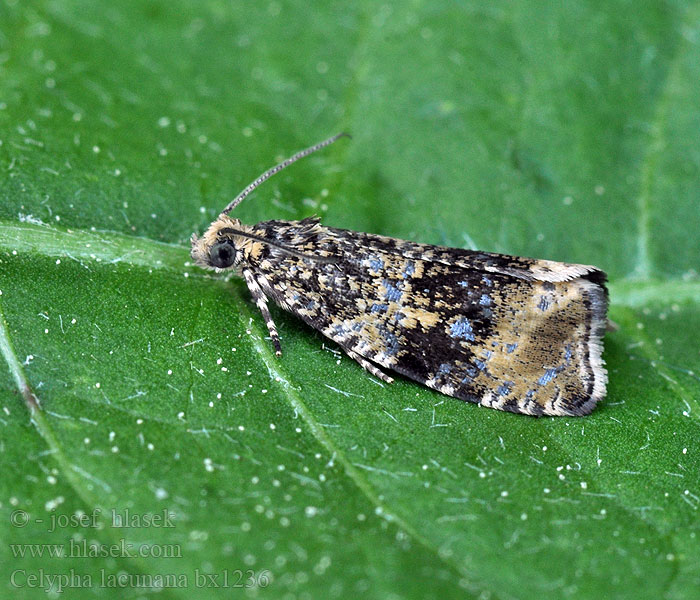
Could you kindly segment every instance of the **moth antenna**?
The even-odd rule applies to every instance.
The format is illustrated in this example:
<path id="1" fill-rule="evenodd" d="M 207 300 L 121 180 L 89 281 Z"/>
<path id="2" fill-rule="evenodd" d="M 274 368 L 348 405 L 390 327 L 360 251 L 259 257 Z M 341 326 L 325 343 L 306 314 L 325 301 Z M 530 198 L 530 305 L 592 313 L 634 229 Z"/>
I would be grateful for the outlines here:
<path id="1" fill-rule="evenodd" d="M 260 236 L 232 228 L 221 228 L 218 233 L 235 235 L 263 243 L 276 248 L 292 256 L 303 259 L 323 263 L 329 263 L 336 262 L 336 259 L 331 257 L 324 257 L 304 254 L 279 243 Z"/>
<path id="2" fill-rule="evenodd" d="M 298 160 L 307 156 L 333 143 L 341 137 L 352 137 L 348 134 L 343 132 L 303 150 L 297 153 L 280 163 L 266 171 L 251 183 L 230 203 L 226 207 L 221 214 L 227 214 L 232 210 L 248 195 L 271 176 L 277 173 Z"/>

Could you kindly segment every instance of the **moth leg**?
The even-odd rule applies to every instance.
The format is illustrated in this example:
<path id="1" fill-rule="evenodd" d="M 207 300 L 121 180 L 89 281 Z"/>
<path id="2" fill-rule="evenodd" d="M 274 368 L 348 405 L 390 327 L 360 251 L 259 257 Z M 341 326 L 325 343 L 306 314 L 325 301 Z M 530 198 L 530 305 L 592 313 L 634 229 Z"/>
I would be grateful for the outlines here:
<path id="1" fill-rule="evenodd" d="M 619 330 L 620 328 L 619 324 L 615 322 L 610 319 L 607 319 L 606 326 L 606 331 L 609 332 L 615 332 Z"/>
<path id="2" fill-rule="evenodd" d="M 267 305 L 267 298 L 250 270 L 244 270 L 243 274 L 251 295 L 262 315 L 267 327 L 277 356 L 281 356 L 282 353 L 280 341 L 276 326 L 272 318 Z"/>
<path id="3" fill-rule="evenodd" d="M 342 348 L 348 356 L 356 361 L 365 369 L 370 373 L 379 379 L 387 383 L 393 383 L 394 379 L 386 374 L 380 369 L 352 350 L 347 348 Z"/>

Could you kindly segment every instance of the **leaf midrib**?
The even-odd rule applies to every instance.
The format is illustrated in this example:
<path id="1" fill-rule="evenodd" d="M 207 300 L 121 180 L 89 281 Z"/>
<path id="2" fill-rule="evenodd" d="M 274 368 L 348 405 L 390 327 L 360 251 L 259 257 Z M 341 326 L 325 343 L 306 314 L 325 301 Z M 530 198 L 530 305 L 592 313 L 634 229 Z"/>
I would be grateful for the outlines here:
<path id="1" fill-rule="evenodd" d="M 0 220 L 0 251 L 23 253 L 35 252 L 46 257 L 63 257 L 80 262 L 88 268 L 82 261 L 107 264 L 122 264 L 156 270 L 164 270 L 193 278 L 212 278 L 209 274 L 194 266 L 188 260 L 189 247 L 110 231 L 90 231 L 78 229 L 64 229 L 46 225 Z M 667 278 L 663 279 L 639 278 L 626 278 L 609 282 L 611 304 L 636 308 L 652 303 L 664 304 L 689 302 L 700 304 L 700 279 Z"/>

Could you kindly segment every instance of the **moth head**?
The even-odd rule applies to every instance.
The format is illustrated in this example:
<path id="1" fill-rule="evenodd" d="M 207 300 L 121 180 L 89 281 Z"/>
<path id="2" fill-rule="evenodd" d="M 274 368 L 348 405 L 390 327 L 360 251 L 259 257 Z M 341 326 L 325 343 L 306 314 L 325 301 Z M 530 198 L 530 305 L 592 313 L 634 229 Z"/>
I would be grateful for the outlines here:
<path id="1" fill-rule="evenodd" d="M 227 230 L 240 228 L 240 221 L 222 214 L 209 228 L 201 238 L 193 234 L 191 238 L 191 256 L 196 265 L 203 267 L 218 270 L 223 270 L 237 267 L 243 258 L 242 249 L 236 243 L 233 236 Z"/>
<path id="2" fill-rule="evenodd" d="M 191 257 L 198 266 L 211 269 L 222 270 L 238 267 L 244 257 L 242 238 L 267 243 L 274 246 L 280 246 L 251 234 L 241 231 L 241 224 L 239 220 L 230 218 L 228 214 L 247 196 L 270 177 L 302 158 L 314 152 L 331 144 L 341 137 L 350 137 L 345 133 L 341 133 L 303 150 L 264 172 L 243 190 L 224 209 L 201 238 L 193 234 L 191 238 Z M 288 249 L 284 250 L 289 254 L 301 256 Z M 238 237 L 238 242 L 233 241 Z"/>

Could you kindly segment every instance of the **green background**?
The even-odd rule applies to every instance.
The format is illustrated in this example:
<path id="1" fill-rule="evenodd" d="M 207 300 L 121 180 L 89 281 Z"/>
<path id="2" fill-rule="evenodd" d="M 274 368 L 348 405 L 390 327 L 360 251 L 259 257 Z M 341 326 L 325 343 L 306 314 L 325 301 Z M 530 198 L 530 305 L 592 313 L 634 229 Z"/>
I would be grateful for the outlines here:
<path id="1" fill-rule="evenodd" d="M 695 598 L 700 592 L 699 530 L 700 244 L 700 8 L 687 2 L 283 2 L 0 0 L 0 350 L 9 367 L 0 373 L 0 588 L 21 598 L 45 597 L 46 584 L 30 578 L 72 572 L 93 587 L 73 589 L 70 597 L 469 598 Z M 607 398 L 589 418 L 533 419 L 467 405 L 404 380 L 384 387 L 299 321 L 275 309 L 285 354 L 274 358 L 263 322 L 242 282 L 212 277 L 188 264 L 188 237 L 204 228 L 241 188 L 278 159 L 344 129 L 354 135 L 275 177 L 236 210 L 243 222 L 320 215 L 325 224 L 421 241 L 597 265 L 611 275 L 611 317 L 621 328 L 605 337 L 610 380 Z M 16 544 L 67 544 L 132 544 L 148 553 L 177 552 L 177 558 L 19 556 Z M 174 527 L 112 528 L 110 510 L 138 515 L 173 511 Z M 198 587 L 197 573 L 228 574 L 230 586 L 249 569 L 265 585 L 245 589 Z M 188 587 L 153 590 L 146 579 L 122 579 L 123 588 L 102 587 L 102 579 L 183 573 Z M 51 526 L 51 519 L 91 513 L 102 510 L 95 527 Z M 30 415 L 26 385 L 32 389 L 42 408 Z"/>

